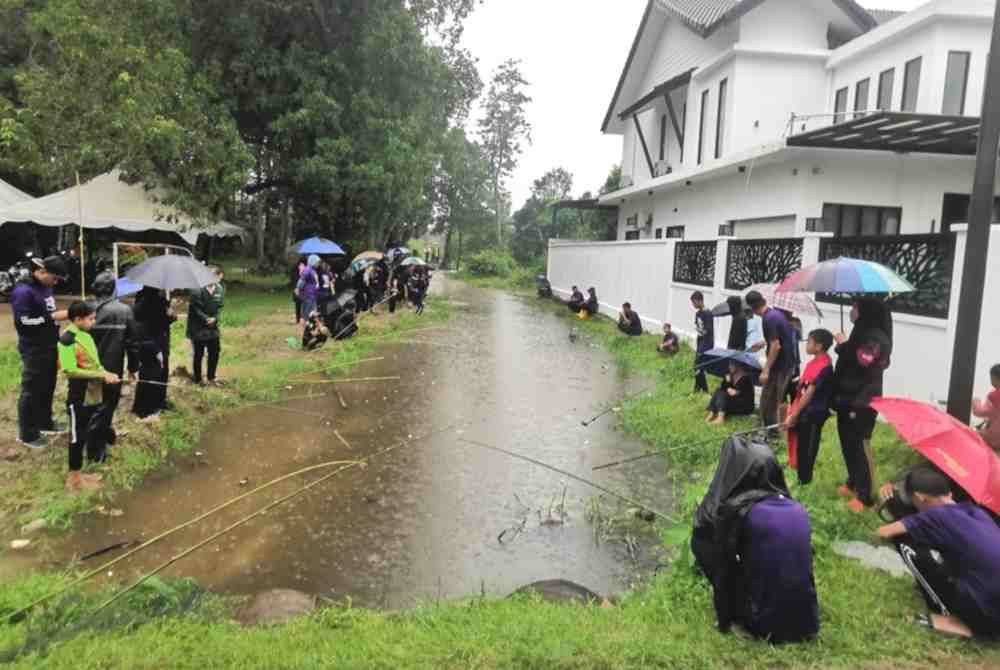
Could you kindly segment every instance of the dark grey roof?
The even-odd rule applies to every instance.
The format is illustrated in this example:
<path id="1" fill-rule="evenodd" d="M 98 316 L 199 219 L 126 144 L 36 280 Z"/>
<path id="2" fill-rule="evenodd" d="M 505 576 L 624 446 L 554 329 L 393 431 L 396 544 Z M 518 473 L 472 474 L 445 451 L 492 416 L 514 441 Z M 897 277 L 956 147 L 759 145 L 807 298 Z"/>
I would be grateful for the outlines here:
<path id="1" fill-rule="evenodd" d="M 694 30 L 705 36 L 711 33 L 721 24 L 741 16 L 761 4 L 765 0 L 655 0 L 660 7 L 671 13 Z M 862 28 L 869 29 L 875 26 L 876 22 L 870 14 L 854 0 L 833 0 L 836 4 L 854 19 Z"/>
<path id="2" fill-rule="evenodd" d="M 906 12 L 901 11 L 882 9 L 869 9 L 866 10 L 875 20 L 880 25 L 900 16 Z"/>

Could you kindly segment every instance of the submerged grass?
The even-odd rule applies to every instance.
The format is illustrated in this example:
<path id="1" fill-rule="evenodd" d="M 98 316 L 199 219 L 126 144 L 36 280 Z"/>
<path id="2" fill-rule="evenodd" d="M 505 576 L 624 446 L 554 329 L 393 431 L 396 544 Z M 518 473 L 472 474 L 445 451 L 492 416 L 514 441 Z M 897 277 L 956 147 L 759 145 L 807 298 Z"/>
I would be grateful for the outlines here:
<path id="1" fill-rule="evenodd" d="M 551 605 L 530 597 L 501 600 L 475 599 L 458 603 L 433 604 L 393 615 L 339 605 L 284 626 L 245 630 L 217 615 L 225 602 L 209 598 L 195 611 L 165 616 L 143 625 L 112 628 L 95 635 L 81 634 L 48 649 L 38 649 L 16 660 L 16 668 L 77 668 L 81 667 L 174 668 L 232 667 L 249 668 L 345 667 L 354 668 L 753 668 L 996 668 L 1000 663 L 998 647 L 936 637 L 909 622 L 922 605 L 910 579 L 896 579 L 835 555 L 829 547 L 834 540 L 869 540 L 877 522 L 873 515 L 851 516 L 834 494 L 844 470 L 832 424 L 822 446 L 814 484 L 805 488 L 792 484 L 792 493 L 810 509 L 814 531 L 815 567 L 823 627 L 815 643 L 777 647 L 716 631 L 710 589 L 695 572 L 686 544 L 689 528 L 663 528 L 664 543 L 680 546 L 680 558 L 642 590 L 628 594 L 615 609 Z M 725 430 L 702 425 L 705 397 L 690 395 L 693 354 L 687 350 L 671 360 L 657 355 L 654 337 L 624 338 L 608 320 L 566 321 L 581 330 L 581 347 L 588 339 L 612 350 L 619 364 L 656 387 L 624 405 L 619 415 L 625 429 L 666 451 L 715 437 L 709 444 L 674 451 L 665 459 L 654 458 L 624 467 L 660 467 L 677 479 L 681 517 L 689 519 L 712 474 L 723 436 L 748 424 L 735 422 Z M 24 579 L 0 595 L 0 613 L 12 610 L 65 579 L 54 575 Z M 882 476 L 892 475 L 914 457 L 882 426 L 874 439 Z M 118 614 L 123 621 L 138 620 L 143 609 L 163 595 L 147 591 L 122 605 Z M 0 646 L 23 647 L 33 628 L 0 624 Z M 367 345 L 360 338 L 336 356 L 365 356 Z M 76 608 L 76 620 L 84 619 L 85 608 Z"/>

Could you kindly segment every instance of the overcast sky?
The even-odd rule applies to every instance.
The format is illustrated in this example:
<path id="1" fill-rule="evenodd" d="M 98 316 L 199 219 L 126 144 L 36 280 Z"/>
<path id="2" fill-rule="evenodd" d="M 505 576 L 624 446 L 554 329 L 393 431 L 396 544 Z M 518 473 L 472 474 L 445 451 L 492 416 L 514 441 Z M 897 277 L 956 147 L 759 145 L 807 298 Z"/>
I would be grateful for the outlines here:
<path id="1" fill-rule="evenodd" d="M 529 91 L 533 100 L 527 112 L 533 128 L 533 144 L 523 152 L 518 170 L 507 186 L 512 192 L 515 211 L 529 195 L 531 182 L 553 167 L 566 167 L 574 176 L 574 196 L 586 190 L 597 192 L 610 168 L 621 160 L 621 136 L 601 135 L 600 128 L 642 15 L 647 0 L 486 0 L 466 22 L 464 42 L 478 60 L 481 77 L 487 82 L 495 67 L 508 58 L 522 59 L 522 72 L 531 85 Z M 887 9 L 908 10 L 923 4 L 927 0 L 872 0 L 862 5 Z"/>

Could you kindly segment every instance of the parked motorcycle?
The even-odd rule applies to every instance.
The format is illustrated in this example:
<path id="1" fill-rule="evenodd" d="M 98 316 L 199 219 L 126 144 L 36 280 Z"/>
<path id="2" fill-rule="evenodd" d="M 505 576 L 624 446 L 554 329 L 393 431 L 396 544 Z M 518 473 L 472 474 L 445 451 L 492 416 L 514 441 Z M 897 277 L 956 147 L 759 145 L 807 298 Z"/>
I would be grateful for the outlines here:
<path id="1" fill-rule="evenodd" d="M 0 270 L 0 300 L 9 301 L 15 285 L 20 281 L 27 280 L 30 275 L 31 256 L 34 255 L 29 252 L 24 258 L 5 270 Z"/>

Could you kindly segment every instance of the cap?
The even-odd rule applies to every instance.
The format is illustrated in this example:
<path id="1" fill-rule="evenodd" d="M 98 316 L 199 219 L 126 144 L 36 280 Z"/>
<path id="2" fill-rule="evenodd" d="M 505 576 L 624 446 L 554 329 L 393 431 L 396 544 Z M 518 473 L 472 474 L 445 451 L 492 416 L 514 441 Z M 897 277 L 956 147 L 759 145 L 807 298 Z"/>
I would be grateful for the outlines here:
<path id="1" fill-rule="evenodd" d="M 40 259 L 36 257 L 31 259 L 34 269 L 42 269 L 49 273 L 61 278 L 65 278 L 68 274 L 68 270 L 64 261 L 60 256 L 55 255 Z"/>

